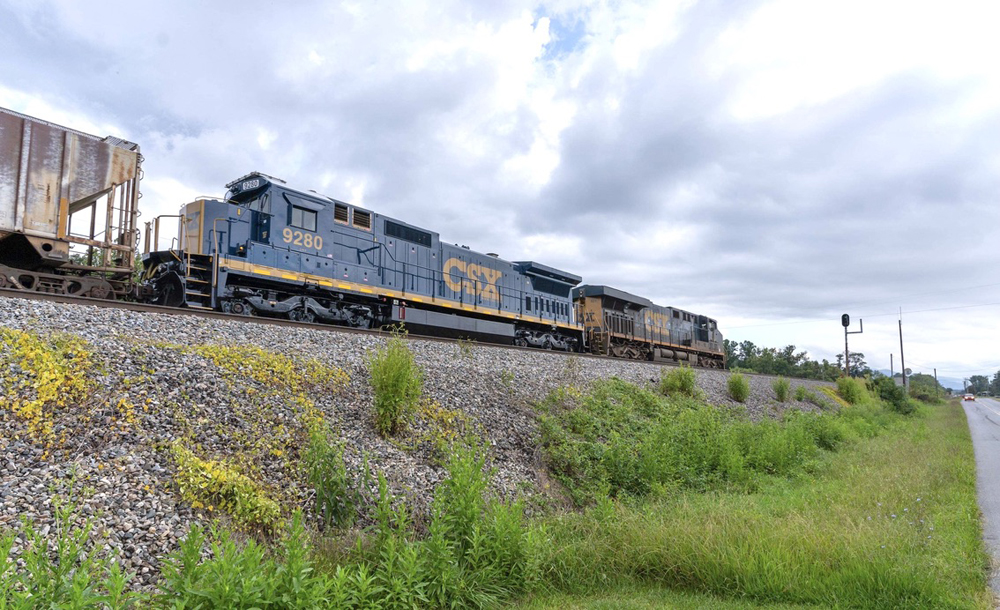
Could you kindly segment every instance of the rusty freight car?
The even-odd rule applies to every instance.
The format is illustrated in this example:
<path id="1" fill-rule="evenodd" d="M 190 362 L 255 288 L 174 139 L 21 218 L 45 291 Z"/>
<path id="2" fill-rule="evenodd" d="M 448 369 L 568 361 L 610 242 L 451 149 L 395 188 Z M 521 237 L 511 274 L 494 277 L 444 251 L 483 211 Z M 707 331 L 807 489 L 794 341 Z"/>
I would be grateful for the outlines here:
<path id="1" fill-rule="evenodd" d="M 135 258 L 141 156 L 138 145 L 112 136 L 101 138 L 0 108 L 0 286 L 32 291 L 106 298 L 125 295 Z"/>

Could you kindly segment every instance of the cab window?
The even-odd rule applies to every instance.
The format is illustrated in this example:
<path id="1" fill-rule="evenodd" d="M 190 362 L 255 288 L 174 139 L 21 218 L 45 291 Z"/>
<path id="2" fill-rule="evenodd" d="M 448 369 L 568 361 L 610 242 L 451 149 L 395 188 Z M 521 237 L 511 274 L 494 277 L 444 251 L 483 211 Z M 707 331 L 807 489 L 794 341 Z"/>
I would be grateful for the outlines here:
<path id="1" fill-rule="evenodd" d="M 290 225 L 309 231 L 316 232 L 317 222 L 317 214 L 314 210 L 309 210 L 292 205 Z"/>

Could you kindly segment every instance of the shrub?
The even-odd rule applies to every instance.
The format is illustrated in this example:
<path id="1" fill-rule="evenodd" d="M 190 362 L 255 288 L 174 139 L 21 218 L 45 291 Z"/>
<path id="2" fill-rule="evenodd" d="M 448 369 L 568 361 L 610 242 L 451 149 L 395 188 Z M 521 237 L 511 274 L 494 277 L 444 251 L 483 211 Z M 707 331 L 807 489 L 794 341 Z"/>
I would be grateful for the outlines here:
<path id="1" fill-rule="evenodd" d="M 678 368 L 669 370 L 664 367 L 661 371 L 659 389 L 661 393 L 668 396 L 677 395 L 682 395 L 696 398 L 700 396 L 700 392 L 696 384 L 696 375 L 693 369 L 688 366 L 682 365 Z"/>
<path id="2" fill-rule="evenodd" d="M 895 412 L 905 415 L 911 414 L 915 411 L 915 407 L 911 401 L 907 398 L 905 390 L 900 386 L 896 385 L 893 379 L 886 377 L 880 377 L 869 382 L 870 387 L 873 392 Z"/>
<path id="3" fill-rule="evenodd" d="M 779 377 L 772 382 L 772 388 L 778 401 L 781 402 L 785 402 L 788 397 L 790 389 L 790 384 L 789 380 L 783 377 Z"/>
<path id="4" fill-rule="evenodd" d="M 867 392 L 861 381 L 853 378 L 845 377 L 841 377 L 837 379 L 837 390 L 839 395 L 848 403 L 854 405 L 864 402 L 868 396 Z"/>
<path id="5" fill-rule="evenodd" d="M 238 524 L 247 527 L 256 527 L 269 532 L 277 523 L 281 515 L 280 505 L 269 497 L 261 486 L 234 468 L 222 462 L 200 459 L 176 441 L 171 448 L 177 467 L 175 478 L 183 498 L 197 508 L 207 505 L 216 505 L 229 513 Z"/>
<path id="6" fill-rule="evenodd" d="M 800 385 L 796 387 L 795 396 L 795 400 L 801 402 L 806 400 L 809 396 L 809 391 L 805 387 Z"/>
<path id="7" fill-rule="evenodd" d="M 404 340 L 405 332 L 397 328 L 384 347 L 374 352 L 369 359 L 371 382 L 374 393 L 375 417 L 375 426 L 379 433 L 385 436 L 393 435 L 403 430 L 414 411 L 422 393 L 422 373 L 415 363 L 414 357 Z"/>
<path id="8" fill-rule="evenodd" d="M 749 382 L 743 374 L 739 373 L 731 373 L 727 382 L 727 387 L 730 397 L 738 402 L 742 403 L 746 401 L 750 394 L 750 387 Z"/>

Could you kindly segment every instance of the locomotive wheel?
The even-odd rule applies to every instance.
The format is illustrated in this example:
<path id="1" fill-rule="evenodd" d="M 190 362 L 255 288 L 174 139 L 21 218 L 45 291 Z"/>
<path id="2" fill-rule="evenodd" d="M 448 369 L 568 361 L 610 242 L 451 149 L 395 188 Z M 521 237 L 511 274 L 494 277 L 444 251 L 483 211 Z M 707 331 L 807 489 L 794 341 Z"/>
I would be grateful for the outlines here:
<path id="1" fill-rule="evenodd" d="M 223 310 L 237 315 L 250 316 L 254 316 L 254 308 L 242 300 L 231 300 L 223 308 Z"/>
<path id="2" fill-rule="evenodd" d="M 552 345 L 549 339 L 545 339 L 543 346 L 542 346 L 544 350 L 550 350 L 552 349 Z"/>
<path id="3" fill-rule="evenodd" d="M 315 316 L 312 311 L 302 308 L 297 308 L 289 311 L 288 316 L 290 320 L 309 323 L 315 322 Z"/>
<path id="4" fill-rule="evenodd" d="M 105 283 L 100 285 L 94 286 L 87 291 L 85 295 L 90 298 L 101 299 L 105 299 L 114 298 L 114 294 L 111 286 Z"/>

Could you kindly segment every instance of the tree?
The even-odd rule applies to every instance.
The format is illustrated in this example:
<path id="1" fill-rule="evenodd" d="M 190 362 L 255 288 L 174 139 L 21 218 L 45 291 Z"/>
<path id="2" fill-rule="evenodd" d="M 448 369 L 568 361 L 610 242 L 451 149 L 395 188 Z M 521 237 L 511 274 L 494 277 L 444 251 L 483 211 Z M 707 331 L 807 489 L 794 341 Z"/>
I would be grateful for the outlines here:
<path id="1" fill-rule="evenodd" d="M 871 374 L 871 370 L 868 366 L 864 359 L 864 354 L 859 352 L 849 352 L 849 376 L 854 377 L 861 377 Z M 842 371 L 844 369 L 843 354 L 837 354 L 836 363 L 838 369 Z"/>
<path id="2" fill-rule="evenodd" d="M 737 350 L 738 344 L 728 339 L 724 339 L 723 344 L 727 365 L 727 366 L 731 368 L 739 366 L 739 356 Z"/>
<path id="3" fill-rule="evenodd" d="M 928 401 L 933 400 L 944 394 L 944 389 L 935 379 L 932 375 L 919 373 L 911 375 L 908 379 L 910 396 L 921 400 Z"/>
<path id="4" fill-rule="evenodd" d="M 974 375 L 969 378 L 969 384 L 967 387 L 967 391 L 977 394 L 989 391 L 990 381 L 988 377 L 983 375 Z"/>

